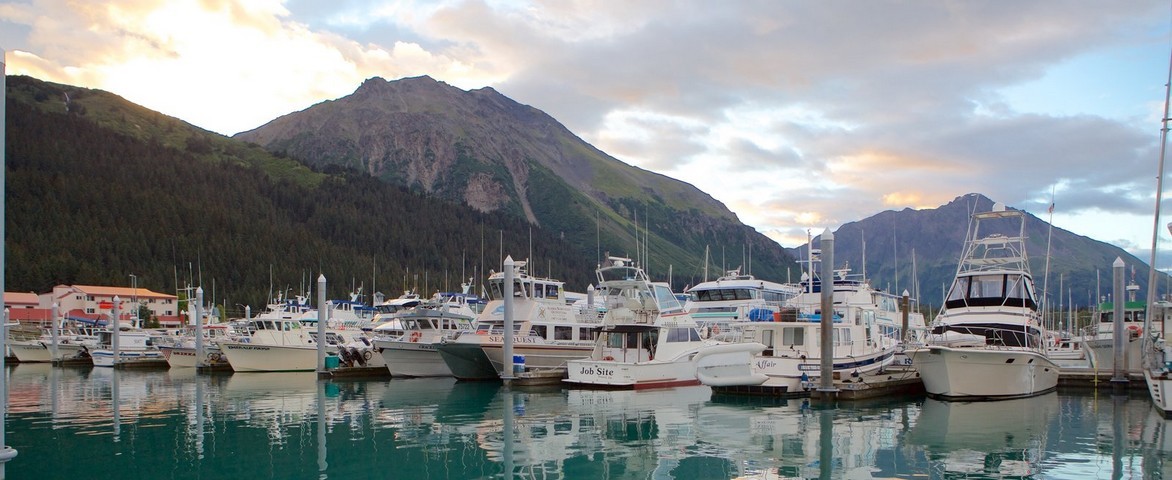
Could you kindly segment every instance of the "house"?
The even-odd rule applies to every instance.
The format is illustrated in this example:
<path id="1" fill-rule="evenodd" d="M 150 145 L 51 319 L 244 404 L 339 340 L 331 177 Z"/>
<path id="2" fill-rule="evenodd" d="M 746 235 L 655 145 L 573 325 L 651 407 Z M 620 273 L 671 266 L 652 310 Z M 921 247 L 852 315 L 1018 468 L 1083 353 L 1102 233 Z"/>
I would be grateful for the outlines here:
<path id="1" fill-rule="evenodd" d="M 47 308 L 56 302 L 59 313 L 65 317 L 83 321 L 93 321 L 108 319 L 114 306 L 114 298 L 119 300 L 119 316 L 122 322 L 134 322 L 138 311 L 136 304 L 145 306 L 159 320 L 160 324 L 167 327 L 181 325 L 181 319 L 177 296 L 155 292 L 145 288 L 96 286 L 90 285 L 58 285 L 50 292 L 39 295 L 39 304 Z"/>

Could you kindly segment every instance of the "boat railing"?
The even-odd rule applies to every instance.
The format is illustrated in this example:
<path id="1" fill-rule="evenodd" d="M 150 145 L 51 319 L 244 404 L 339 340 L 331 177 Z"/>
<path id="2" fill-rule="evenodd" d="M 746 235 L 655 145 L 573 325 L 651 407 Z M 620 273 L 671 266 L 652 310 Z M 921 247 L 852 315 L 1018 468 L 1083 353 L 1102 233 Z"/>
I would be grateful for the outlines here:
<path id="1" fill-rule="evenodd" d="M 985 325 L 948 325 L 936 327 L 927 337 L 925 342 L 929 345 L 938 345 L 954 347 L 970 347 L 999 350 L 1020 350 L 1024 349 L 1045 352 L 1047 344 L 1044 332 L 1036 327 Z"/>

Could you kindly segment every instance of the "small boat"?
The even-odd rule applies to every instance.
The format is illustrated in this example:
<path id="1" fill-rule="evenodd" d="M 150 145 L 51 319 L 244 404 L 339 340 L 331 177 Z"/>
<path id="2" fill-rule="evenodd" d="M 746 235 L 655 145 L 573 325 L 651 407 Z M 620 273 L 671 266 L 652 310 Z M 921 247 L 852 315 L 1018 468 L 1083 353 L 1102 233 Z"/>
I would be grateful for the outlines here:
<path id="1" fill-rule="evenodd" d="M 564 382 L 580 387 L 636 389 L 698 385 L 696 365 L 692 358 L 702 347 L 718 343 L 702 339 L 699 324 L 684 309 L 666 283 L 651 282 L 643 269 L 627 258 L 608 256 L 607 262 L 597 268 L 598 288 L 606 310 L 597 338 L 588 357 L 566 361 L 567 377 Z"/>
<path id="2" fill-rule="evenodd" d="M 1025 214 L 998 204 L 990 211 L 975 214 L 953 284 L 924 347 L 907 351 L 921 377 L 927 394 L 934 398 L 950 400 L 995 400 L 1036 396 L 1055 390 L 1058 382 L 1059 367 L 1047 356 L 1046 345 L 1047 332 L 1042 324 L 1025 246 Z M 991 226 L 1002 230 L 986 233 L 982 228 Z"/>
<path id="3" fill-rule="evenodd" d="M 110 329 L 99 332 L 99 346 L 89 351 L 94 367 L 113 367 L 117 365 L 132 365 L 165 364 L 165 360 L 159 349 L 152 344 L 150 332 L 132 327 L 128 324 L 121 324 L 116 330 Z M 117 333 L 119 342 L 117 355 L 113 349 L 113 337 Z"/>

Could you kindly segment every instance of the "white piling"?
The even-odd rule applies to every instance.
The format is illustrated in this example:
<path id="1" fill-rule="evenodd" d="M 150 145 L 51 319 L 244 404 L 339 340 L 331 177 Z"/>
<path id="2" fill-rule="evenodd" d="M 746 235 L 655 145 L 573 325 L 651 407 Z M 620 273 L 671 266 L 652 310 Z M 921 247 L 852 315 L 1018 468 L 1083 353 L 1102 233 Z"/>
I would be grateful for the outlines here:
<path id="1" fill-rule="evenodd" d="M 1113 307 L 1113 338 L 1114 362 L 1111 382 L 1116 385 L 1124 385 L 1129 382 L 1124 372 L 1124 356 L 1126 341 L 1124 325 L 1124 304 L 1126 300 L 1124 289 L 1125 262 L 1118 257 L 1113 263 L 1113 294 L 1114 300 Z"/>
<path id="2" fill-rule="evenodd" d="M 203 308 L 204 294 L 202 286 L 196 288 L 196 304 L 195 327 L 194 331 L 196 346 L 196 367 L 209 366 L 206 361 L 203 336 L 203 320 L 204 312 Z"/>
<path id="3" fill-rule="evenodd" d="M 325 343 L 326 327 L 326 323 L 328 319 L 328 309 L 326 303 L 326 278 L 324 274 L 320 274 L 317 281 L 318 293 L 318 311 L 317 340 L 317 360 L 318 372 L 322 373 L 326 372 L 325 363 L 326 341 Z"/>
<path id="4" fill-rule="evenodd" d="M 250 320 L 251 318 L 251 307 L 249 306 L 245 306 L 245 320 Z"/>
<path id="5" fill-rule="evenodd" d="M 504 326 L 502 352 L 503 367 L 502 378 L 507 385 L 514 378 L 513 371 L 514 366 L 513 359 L 513 338 L 514 328 L 513 307 L 514 285 L 514 272 L 515 262 L 509 255 L 503 262 L 504 276 L 503 282 L 504 286 Z"/>
<path id="6" fill-rule="evenodd" d="M 111 346 L 113 357 L 112 364 L 112 368 L 118 368 L 120 361 L 120 298 L 114 295 L 112 304 L 111 319 L 108 325 L 111 329 Z"/>
<path id="7" fill-rule="evenodd" d="M 2 374 L 6 371 L 5 358 L 7 350 L 7 313 L 0 326 L 0 396 L 0 448 L 0 478 L 4 478 L 4 464 L 16 456 L 18 452 L 5 444 L 5 429 L 8 401 L 7 375 Z M 6 148 L 6 52 L 0 48 L 0 164 L 6 166 L 5 152 Z M 6 247 L 0 241 L 0 292 L 5 291 L 5 287 Z M 5 238 L 5 230 L 6 192 L 0 195 L 0 239 Z M 6 189 L 5 172 L 6 168 L 0 168 L 0 189 Z"/>
<path id="8" fill-rule="evenodd" d="M 833 332 L 834 258 L 834 236 L 828 227 L 821 235 L 821 261 L 820 265 L 821 305 L 820 323 L 821 327 L 821 381 L 818 390 L 825 399 L 833 398 L 837 390 L 833 385 L 833 359 L 834 355 L 833 342 Z"/>
<path id="9" fill-rule="evenodd" d="M 59 322 L 58 318 L 59 308 L 59 303 L 53 303 L 51 307 L 51 329 L 50 331 L 51 335 L 50 358 L 53 363 L 60 360 L 58 353 L 59 351 Z"/>

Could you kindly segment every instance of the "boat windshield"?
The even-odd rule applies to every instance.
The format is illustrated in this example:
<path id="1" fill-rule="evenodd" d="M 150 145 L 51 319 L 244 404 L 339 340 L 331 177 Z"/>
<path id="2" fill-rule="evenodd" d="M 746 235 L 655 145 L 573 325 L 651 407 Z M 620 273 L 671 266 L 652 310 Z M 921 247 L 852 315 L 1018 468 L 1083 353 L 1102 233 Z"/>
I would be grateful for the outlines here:
<path id="1" fill-rule="evenodd" d="M 968 306 L 1009 306 L 1024 307 L 1032 309 L 1036 308 L 1033 289 L 1028 277 L 1019 273 L 1008 274 L 983 274 L 958 277 L 954 283 L 946 303 L 946 308 L 956 308 Z"/>
<path id="2" fill-rule="evenodd" d="M 712 301 L 749 300 L 755 298 L 754 291 L 748 288 L 722 288 L 718 289 L 713 289 L 693 290 L 690 297 L 695 301 L 703 302 Z"/>

